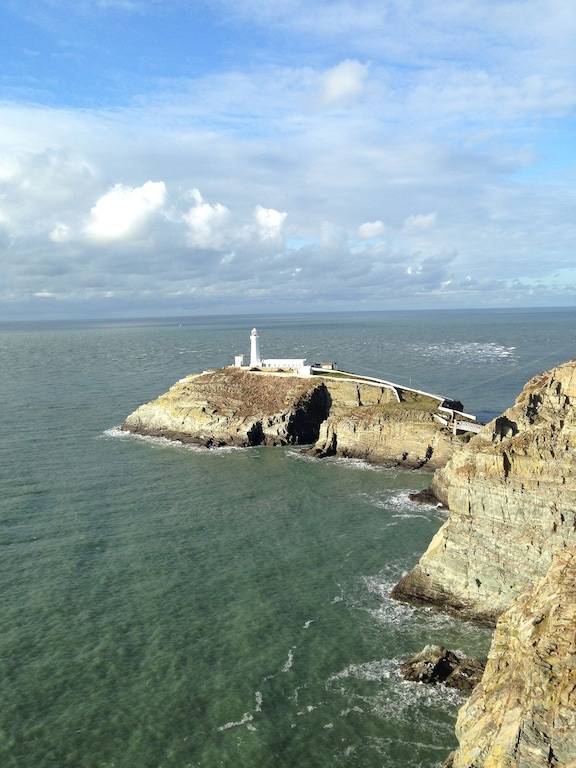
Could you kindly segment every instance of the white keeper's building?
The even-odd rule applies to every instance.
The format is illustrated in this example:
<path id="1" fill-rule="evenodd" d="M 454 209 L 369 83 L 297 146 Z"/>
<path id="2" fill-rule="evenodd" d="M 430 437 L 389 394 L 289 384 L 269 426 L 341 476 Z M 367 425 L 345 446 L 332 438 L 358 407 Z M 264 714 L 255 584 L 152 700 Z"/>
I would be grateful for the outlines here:
<path id="1" fill-rule="evenodd" d="M 307 376 L 311 375 L 310 366 L 306 364 L 306 358 L 273 358 L 263 359 L 261 354 L 260 341 L 260 337 L 256 328 L 253 328 L 250 335 L 250 361 L 248 366 L 244 366 L 244 355 L 235 355 L 234 362 L 235 367 L 246 367 L 250 369 L 276 369 L 293 371 L 301 375 Z"/>

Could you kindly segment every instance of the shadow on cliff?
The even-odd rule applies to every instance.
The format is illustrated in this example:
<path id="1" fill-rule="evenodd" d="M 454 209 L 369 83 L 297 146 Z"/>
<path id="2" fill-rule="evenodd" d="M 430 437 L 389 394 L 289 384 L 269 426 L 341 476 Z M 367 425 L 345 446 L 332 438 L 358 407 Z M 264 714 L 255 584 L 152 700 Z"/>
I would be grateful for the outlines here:
<path id="1" fill-rule="evenodd" d="M 299 445 L 307 445 L 315 443 L 319 437 L 321 424 L 328 418 L 332 405 L 332 398 L 327 387 L 323 384 L 314 389 L 298 406 L 289 419 L 287 430 L 291 443 Z"/>

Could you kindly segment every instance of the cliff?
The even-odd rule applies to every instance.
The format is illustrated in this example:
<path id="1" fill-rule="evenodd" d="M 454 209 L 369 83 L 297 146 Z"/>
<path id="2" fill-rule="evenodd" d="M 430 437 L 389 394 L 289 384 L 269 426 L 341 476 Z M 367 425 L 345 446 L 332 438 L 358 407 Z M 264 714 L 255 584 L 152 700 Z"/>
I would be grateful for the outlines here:
<path id="1" fill-rule="evenodd" d="M 466 438 L 452 435 L 450 431 L 440 428 L 433 416 L 439 405 L 439 401 L 398 388 L 399 403 L 390 389 L 343 381 L 326 379 L 325 383 L 330 394 L 331 406 L 327 419 L 323 423 L 313 452 L 320 456 L 336 455 L 361 458 L 377 463 L 392 463 L 414 468 L 434 469 L 445 465 L 452 454 L 455 446 L 461 444 Z"/>
<path id="2" fill-rule="evenodd" d="M 510 607 L 499 619 L 483 677 L 470 698 L 459 712 L 456 730 L 460 746 L 447 764 L 456 768 L 545 768 L 576 766 L 576 589 L 576 546 L 556 556 L 546 576 L 533 587 L 515 599 Z"/>
<path id="3" fill-rule="evenodd" d="M 338 455 L 363 458 L 375 462 L 434 468 L 443 465 L 451 454 L 454 446 L 467 438 L 454 436 L 435 421 L 433 415 L 439 404 L 438 400 L 407 391 L 350 380 L 337 374 L 306 378 L 287 373 L 254 371 L 229 367 L 184 378 L 155 400 L 141 406 L 124 421 L 123 429 L 136 433 L 159 436 L 211 446 L 234 445 L 242 446 L 263 445 L 314 444 L 313 451 L 317 456 Z"/>
<path id="4" fill-rule="evenodd" d="M 450 510 L 449 518 L 433 539 L 417 566 L 394 588 L 392 595 L 398 598 L 433 603 L 492 623 L 520 592 L 546 573 L 555 554 L 576 542 L 576 362 L 572 361 L 535 377 L 526 385 L 513 406 L 454 453 L 447 465 L 435 474 L 432 487 L 435 494 Z"/>
<path id="5" fill-rule="evenodd" d="M 208 447 L 230 445 L 235 446 L 307 444 L 316 440 L 320 424 L 326 417 L 328 409 L 328 394 L 321 381 L 284 375 L 269 376 L 230 367 L 187 377 L 179 381 L 157 399 L 141 406 L 126 419 L 121 428 L 131 432 L 202 444 Z"/>

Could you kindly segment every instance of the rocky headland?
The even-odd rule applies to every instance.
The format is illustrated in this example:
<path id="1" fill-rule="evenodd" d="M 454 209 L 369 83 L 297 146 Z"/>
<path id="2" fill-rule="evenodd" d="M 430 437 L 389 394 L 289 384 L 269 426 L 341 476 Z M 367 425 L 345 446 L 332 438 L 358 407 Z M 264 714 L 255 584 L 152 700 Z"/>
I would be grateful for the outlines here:
<path id="1" fill-rule="evenodd" d="M 515 599 L 499 619 L 490 650 L 487 666 L 481 681 L 460 711 L 456 728 L 459 747 L 446 764 L 455 768 L 574 768 L 576 764 L 576 546 L 557 553 L 546 576 Z"/>
<path id="2" fill-rule="evenodd" d="M 186 377 L 175 384 L 164 394 L 134 411 L 121 426 L 129 432 L 195 443 L 206 446 L 311 445 L 312 452 L 319 457 L 334 455 L 359 458 L 378 463 L 403 465 L 407 467 L 436 469 L 447 462 L 455 447 L 469 439 L 466 435 L 454 435 L 433 417 L 442 401 L 401 387 L 393 388 L 350 379 L 336 372 L 306 377 L 284 372 L 257 371 L 228 367 Z"/>
<path id="3" fill-rule="evenodd" d="M 391 592 L 399 599 L 434 605 L 473 619 L 497 624 L 483 677 L 460 712 L 457 725 L 459 747 L 445 765 L 460 768 L 576 768 L 576 361 L 568 362 L 529 380 L 514 405 L 459 449 L 433 479 L 431 494 L 449 508 L 449 520 L 442 526 L 415 568 Z"/>
<path id="4" fill-rule="evenodd" d="M 555 555 L 576 542 L 576 362 L 569 362 L 537 376 L 527 383 L 513 406 L 458 449 L 444 468 L 435 473 L 431 492 L 450 509 L 449 518 L 437 533 L 417 565 L 394 589 L 393 597 L 429 603 L 492 623 L 520 592 L 546 573 Z"/>

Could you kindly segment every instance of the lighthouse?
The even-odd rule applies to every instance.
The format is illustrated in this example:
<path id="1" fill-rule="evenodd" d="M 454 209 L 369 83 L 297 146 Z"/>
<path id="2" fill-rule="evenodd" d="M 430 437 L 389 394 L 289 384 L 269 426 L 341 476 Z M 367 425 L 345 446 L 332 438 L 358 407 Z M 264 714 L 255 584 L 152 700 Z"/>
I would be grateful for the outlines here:
<path id="1" fill-rule="evenodd" d="M 259 335 L 256 328 L 253 328 L 251 332 L 250 339 L 251 344 L 250 353 L 250 368 L 260 367 L 262 363 L 260 350 L 259 339 Z"/>

